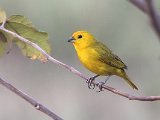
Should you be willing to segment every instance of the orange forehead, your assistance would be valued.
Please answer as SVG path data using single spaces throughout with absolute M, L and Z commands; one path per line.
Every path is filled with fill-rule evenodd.
M 76 36 L 85 34 L 89 33 L 86 31 L 76 31 L 78 32 L 74 32 L 72 35 L 72 36 Z

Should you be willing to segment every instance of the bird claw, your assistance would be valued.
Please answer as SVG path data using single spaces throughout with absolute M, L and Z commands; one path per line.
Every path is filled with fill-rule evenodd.
M 99 89 L 100 90 L 95 92 L 99 92 L 103 91 L 103 89 L 102 85 L 106 84 L 104 83 L 106 82 L 97 82 L 96 85 Z
M 93 84 L 93 82 L 95 79 L 95 77 L 91 77 L 87 79 L 89 80 L 85 81 L 88 83 L 88 88 L 90 89 L 94 89 L 95 88 L 95 84 Z

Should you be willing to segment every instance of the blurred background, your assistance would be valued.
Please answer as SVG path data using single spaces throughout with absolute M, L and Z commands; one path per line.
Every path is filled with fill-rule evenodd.
M 87 70 L 82 66 L 77 58 L 75 51 L 72 45 L 66 42 L 72 33 L 78 30 L 86 30 L 92 33 L 98 39 L 109 46 L 109 48 L 121 58 L 128 67 L 127 73 L 134 82 L 139 87 L 139 91 L 132 90 L 121 78 L 113 76 L 107 83 L 108 85 L 131 94 L 141 96 L 160 95 L 160 44 L 156 35 L 153 31 L 149 24 L 149 18 L 126 0 L 103 0 L 99 1 L 95 0 L 83 0 L 79 1 L 75 0 L 47 0 L 43 1 L 37 0 L 0 0 L 0 8 L 4 9 L 8 16 L 15 14 L 23 15 L 30 19 L 39 30 L 49 32 L 49 40 L 52 47 L 52 51 L 51 55 L 57 59 L 65 63 L 74 67 L 86 76 L 90 77 L 94 74 Z M 64 68 L 50 62 L 44 64 L 38 61 L 33 61 L 23 56 L 18 48 L 13 45 L 12 51 L 8 54 L 4 55 L 0 60 L 0 76 L 41 103 L 45 105 L 50 109 L 66 120 L 118 120 L 152 120 L 150 119 L 159 120 L 160 116 L 160 101 L 154 102 L 150 102 L 130 101 L 127 99 L 106 91 L 98 93 L 94 90 L 89 90 L 85 81 Z M 0 120 L 52 120 L 48 116 L 36 110 L 28 103 L 16 95 L 0 85 Z M 101 77 L 97 80 L 103 81 L 105 77 Z

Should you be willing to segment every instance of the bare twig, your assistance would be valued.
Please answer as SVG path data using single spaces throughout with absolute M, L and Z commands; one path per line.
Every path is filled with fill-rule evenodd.
M 150 18 L 152 25 L 155 31 L 159 38 L 160 38 L 160 18 L 159 14 L 156 9 L 154 3 L 154 1 L 152 0 L 145 0 L 146 2 L 147 7 L 148 5 L 148 13 L 150 14 L 148 14 Z
M 1 27 L 0 26 L 0 30 L 5 31 L 5 32 L 10 34 L 22 41 L 30 45 L 39 51 L 45 56 L 47 57 L 47 59 L 54 63 L 67 69 L 78 76 L 84 79 L 84 80 L 88 80 L 88 78 L 84 76 L 83 75 L 83 74 L 78 71 L 74 68 L 70 66 L 59 61 L 52 57 L 48 54 L 40 47 L 36 44 L 26 39 L 11 31 L 6 29 L 7 28 Z M 114 88 L 104 85 L 102 85 L 102 88 L 107 90 L 111 92 L 121 96 L 129 99 L 130 100 L 146 101 L 153 101 L 160 100 L 160 96 L 134 96 L 127 93 L 122 92 L 117 90 Z M 96 85 L 96 82 L 93 82 L 94 85 Z
M 6 22 L 6 18 L 2 23 L 0 27 L 2 27 L 3 28 Z
M 122 92 L 118 90 L 117 90 L 114 88 L 107 86 L 103 86 L 103 88 L 109 91 L 121 96 L 129 99 L 130 100 L 146 101 L 155 101 L 160 100 L 160 96 L 136 96 L 128 94 L 129 93 Z
M 147 14 L 151 21 L 152 25 L 152 27 L 159 38 L 160 40 L 160 16 L 156 9 L 154 4 L 154 0 L 127 0 L 133 4 L 143 12 Z
M 142 11 L 142 12 L 147 13 L 148 13 L 148 9 L 146 5 L 145 0 L 127 0 L 129 1 Z
M 10 90 L 25 100 L 31 104 L 38 110 L 46 114 L 55 120 L 64 120 L 61 118 L 46 107 L 35 100 L 25 93 L 19 90 L 15 87 L 1 78 L 0 79 L 0 84 L 1 84 L 6 87 L 6 88 Z

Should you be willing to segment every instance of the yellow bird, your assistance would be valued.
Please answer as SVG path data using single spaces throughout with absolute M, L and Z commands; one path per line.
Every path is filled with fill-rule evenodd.
M 95 78 L 101 75 L 103 76 L 107 76 L 116 75 L 123 78 L 133 89 L 138 89 L 134 83 L 130 80 L 126 73 L 124 69 L 127 69 L 127 67 L 117 55 L 113 54 L 111 50 L 106 46 L 102 43 L 96 40 L 93 35 L 86 31 L 78 31 L 74 33 L 73 34 L 69 39 L 68 42 L 69 42 L 73 43 L 79 59 L 83 65 L 91 71 L 96 74 L 95 76 L 91 77 L 88 81 L 88 87 L 90 88 L 92 84 L 92 81 L 96 79 Z M 106 82 L 100 82 L 100 92 L 102 89 L 102 85 L 105 84 L 109 77 L 104 81 Z

